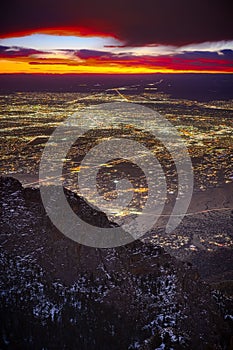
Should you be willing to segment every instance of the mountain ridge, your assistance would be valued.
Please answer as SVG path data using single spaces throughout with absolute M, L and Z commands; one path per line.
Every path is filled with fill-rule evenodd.
M 40 198 L 39 189 L 23 188 L 18 180 L 7 177 L 0 177 L 1 207 L 1 230 L 0 241 L 1 263 L 0 293 L 1 303 L 1 338 L 0 343 L 3 349 L 100 349 L 225 349 L 230 348 L 230 332 L 211 294 L 211 290 L 207 284 L 202 281 L 196 269 L 192 265 L 180 261 L 170 255 L 161 247 L 139 241 L 118 248 L 100 249 L 82 246 L 72 241 L 59 232 L 50 221 L 45 212 Z M 75 213 L 94 226 L 108 227 L 112 225 L 104 214 L 91 207 L 81 198 L 65 189 L 67 199 Z

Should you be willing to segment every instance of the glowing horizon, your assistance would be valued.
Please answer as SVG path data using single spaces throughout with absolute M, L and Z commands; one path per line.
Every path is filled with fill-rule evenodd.
M 33 34 L 25 36 L 9 37 L 0 40 L 0 74 L 15 74 L 20 73 L 43 74 L 81 74 L 85 73 L 90 74 L 145 74 L 156 73 L 233 73 L 233 41 L 208 42 L 197 44 L 191 44 L 180 47 L 165 45 L 153 45 L 134 47 L 129 47 L 112 37 L 88 36 L 66 36 L 43 34 Z

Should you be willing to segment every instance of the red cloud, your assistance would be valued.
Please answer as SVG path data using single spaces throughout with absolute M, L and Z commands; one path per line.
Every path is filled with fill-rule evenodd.
M 214 0 L 210 2 L 198 0 L 180 0 L 176 1 L 158 0 L 111 0 L 84 0 L 68 0 L 64 1 L 50 0 L 38 0 L 34 2 L 30 0 L 9 0 L 4 2 L 0 21 L 2 37 L 35 33 L 57 33 L 69 35 L 95 35 L 112 36 L 118 38 L 125 44 L 131 46 L 140 46 L 158 43 L 162 44 L 181 45 L 197 42 L 225 40 L 233 39 L 233 28 L 232 23 L 233 3 L 226 0 Z

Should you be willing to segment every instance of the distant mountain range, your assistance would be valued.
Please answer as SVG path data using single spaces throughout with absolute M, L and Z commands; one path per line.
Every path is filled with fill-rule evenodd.
M 205 101 L 218 100 L 227 100 L 233 98 L 233 74 L 161 74 L 126 75 L 80 74 L 12 74 L 0 74 L 0 93 L 6 93 L 19 91 L 24 92 L 40 91 L 49 92 L 87 92 L 85 93 L 101 92 L 116 93 L 110 89 L 120 88 L 124 88 L 124 94 L 141 94 L 145 92 L 154 93 L 161 93 L 168 94 L 173 98 L 183 98 L 193 100 Z

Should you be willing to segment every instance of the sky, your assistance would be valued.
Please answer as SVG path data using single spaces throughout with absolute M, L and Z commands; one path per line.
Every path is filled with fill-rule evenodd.
M 39 0 L 35 2 L 27 0 L 8 0 L 3 5 L 0 21 L 0 73 L 104 73 L 109 74 L 114 73 L 127 74 L 164 72 L 171 73 L 193 72 L 200 73 L 233 73 L 233 32 L 232 19 L 233 7 L 231 1 L 167 0 L 98 0 L 77 0 L 55 1 Z

